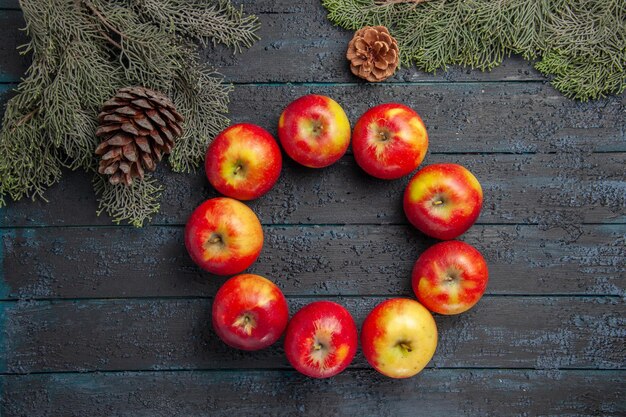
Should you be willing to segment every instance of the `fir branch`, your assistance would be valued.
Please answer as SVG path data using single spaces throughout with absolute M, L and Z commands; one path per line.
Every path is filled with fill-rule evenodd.
M 253 45 L 255 41 L 259 39 L 256 33 L 260 25 L 256 16 L 250 15 L 246 16 L 241 8 L 234 7 L 229 1 L 223 0 L 212 1 L 200 0 L 132 0 L 138 9 L 152 20 L 159 23 L 163 29 L 175 30 L 182 35 L 200 41 L 205 47 L 211 40 L 214 44 L 221 43 L 239 52 Z
M 169 160 L 175 170 L 189 172 L 198 166 L 211 139 L 228 124 L 227 113 L 228 93 L 233 88 L 209 68 L 200 64 L 194 41 L 223 43 L 237 51 L 249 46 L 257 39 L 258 19 L 253 16 L 247 16 L 224 0 L 20 0 L 30 41 L 21 49 L 21 53 L 32 55 L 32 63 L 14 96 L 7 104 L 0 133 L 0 206 L 4 205 L 6 196 L 16 200 L 26 197 L 42 197 L 45 190 L 60 179 L 62 167 L 81 168 L 94 173 L 97 162 L 93 154 L 97 141 L 94 134 L 100 107 L 119 87 L 137 84 L 165 92 L 171 96 L 186 119 L 184 136 L 178 142 Z M 106 212 L 118 222 L 127 220 L 138 227 L 158 211 L 161 188 L 155 178 L 135 182 L 132 187 L 113 186 L 98 176 L 93 184 L 99 196 L 99 213 Z
M 625 90 L 626 82 L 626 2 L 621 0 L 588 1 L 584 0 L 433 0 L 419 3 L 400 1 L 355 0 L 323 0 L 330 21 L 347 29 L 355 30 L 367 25 L 386 25 L 399 43 L 402 66 L 414 65 L 428 72 L 444 69 L 449 65 L 462 65 L 483 70 L 489 70 L 500 64 L 505 57 L 513 53 L 520 54 L 526 59 L 542 58 L 534 67 L 546 75 L 553 76 L 551 84 L 568 96 L 583 100 L 599 98 L 609 94 L 618 94 Z
M 160 206 L 159 202 L 163 189 L 157 180 L 147 174 L 142 181 L 135 181 L 129 186 L 111 185 L 107 179 L 99 175 L 95 175 L 93 181 L 95 190 L 98 197 L 98 207 L 97 216 L 104 212 L 112 218 L 114 222 L 118 224 L 125 220 L 136 227 L 142 227 L 145 221 L 149 221 L 154 214 L 158 213 Z
M 42 198 L 45 190 L 60 179 L 64 165 L 63 156 L 53 145 L 51 141 L 42 144 L 41 139 L 44 129 L 43 119 L 34 110 L 22 116 L 14 105 L 8 104 L 4 120 L 4 127 L 0 134 L 0 208 L 6 204 L 5 198 L 6 194 L 14 200 L 18 200 L 25 197 L 36 198 Z
M 215 73 L 205 66 L 196 64 L 197 60 L 194 53 L 190 51 L 187 70 L 179 73 L 171 93 L 177 109 L 186 117 L 185 126 L 195 126 L 195 129 L 185 129 L 183 136 L 178 139 L 169 159 L 171 166 L 175 172 L 192 172 L 199 166 L 204 158 L 208 144 L 220 131 L 227 127 L 230 122 L 225 115 L 228 110 L 228 94 L 233 89 L 232 85 L 223 83 L 219 74 Z

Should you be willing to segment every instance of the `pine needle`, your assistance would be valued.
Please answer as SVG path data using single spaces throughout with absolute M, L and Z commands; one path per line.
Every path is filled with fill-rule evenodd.
M 159 201 L 164 187 L 159 185 L 158 181 L 149 175 L 146 175 L 142 181 L 135 181 L 129 186 L 118 186 L 110 184 L 107 179 L 95 174 L 93 182 L 95 191 L 98 196 L 98 208 L 97 215 L 105 212 L 118 224 L 123 221 L 127 221 L 136 227 L 142 227 L 145 221 L 149 221 L 152 215 L 159 212 L 160 207 Z

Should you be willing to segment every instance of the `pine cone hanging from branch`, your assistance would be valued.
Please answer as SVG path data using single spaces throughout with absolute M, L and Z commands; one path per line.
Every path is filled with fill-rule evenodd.
M 176 110 L 171 100 L 163 94 L 143 87 L 127 87 L 119 90 L 114 97 L 104 103 L 102 110 L 98 117 L 100 124 L 95 134 L 103 140 L 96 149 L 95 154 L 101 157 L 98 170 L 100 174 L 109 175 L 109 183 L 114 184 L 122 183 L 128 186 L 132 184 L 134 178 L 143 179 L 145 170 L 154 171 L 164 155 L 169 154 L 174 146 L 176 139 L 182 135 L 181 123 L 185 120 Z
M 383 26 L 367 26 L 358 30 L 349 44 L 346 56 L 350 63 L 350 67 L 353 74 L 366 80 L 372 82 L 378 82 L 386 79 L 393 75 L 398 65 L 399 59 L 399 50 L 397 42 L 390 34 L 387 28 Z

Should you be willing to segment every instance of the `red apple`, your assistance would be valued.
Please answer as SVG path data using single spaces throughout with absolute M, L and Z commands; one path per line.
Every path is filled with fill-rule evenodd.
M 284 110 L 279 119 L 278 130 L 279 139 L 286 153 L 297 162 L 305 166 L 313 168 L 321 168 L 330 165 L 338 160 L 345 154 L 350 142 L 350 126 L 348 118 L 340 105 L 329 97 L 314 94 L 301 97 L 289 104 Z
M 483 196 L 482 189 L 476 177 L 468 170 L 460 165 L 448 163 L 430 165 L 419 170 L 409 182 L 404 193 L 404 211 L 411 224 L 424 233 L 432 237 L 444 240 L 454 239 L 462 234 L 472 226 L 478 217 L 482 208 Z
M 207 200 L 195 209 L 188 220 L 185 231 L 185 242 L 187 250 L 194 262 L 207 271 L 219 275 L 231 275 L 241 272 L 250 266 L 259 256 L 263 243 L 263 231 L 260 223 L 254 212 L 244 204 L 231 198 L 220 197 Z
M 394 378 L 405 378 L 413 376 L 421 371 L 428 363 L 434 355 L 437 344 L 437 329 L 436 324 L 430 312 L 417 301 L 404 298 L 396 298 L 387 300 L 377 305 L 366 318 L 363 324 L 361 334 L 361 343 L 364 355 L 371 366 L 384 375 Z
M 356 162 L 364 171 L 373 176 L 382 179 L 396 179 L 408 174 L 420 165 L 424 158 L 428 147 L 428 138 L 425 126 L 420 117 L 413 109 L 401 104 L 389 103 L 376 106 L 370 109 L 361 116 L 354 127 L 352 148 Z
M 357 328 L 353 319 L 349 312 L 342 306 L 333 302 L 325 301 L 319 301 L 308 304 L 297 312 L 290 321 L 287 328 L 284 345 L 287 358 L 294 368 L 305 375 L 315 378 L 326 378 L 336 375 L 344 370 L 352 361 L 356 352 L 358 341 Z
M 257 350 L 265 348 L 276 342 L 285 330 L 288 320 L 288 307 L 286 299 L 278 287 L 269 280 L 261 276 L 252 274 L 242 274 L 231 278 L 222 285 L 215 297 L 212 309 L 212 318 L 213 328 L 222 341 L 234 348 L 245 350 Z
M 210 184 L 219 192 L 227 196 L 241 200 L 249 200 L 257 198 L 268 192 L 274 185 L 278 179 L 282 168 L 282 156 L 276 140 L 264 128 L 251 124 L 242 123 L 230 126 L 218 135 L 207 149 L 205 165 L 205 171 Z
M 467 311 L 476 304 L 485 292 L 488 280 L 488 271 L 486 262 L 478 250 L 466 243 L 459 241 L 448 241 L 438 243 L 430 247 L 419 257 L 414 266 L 412 276 L 412 285 L 415 293 L 420 302 L 430 310 L 437 313 L 448 315 L 458 314 Z

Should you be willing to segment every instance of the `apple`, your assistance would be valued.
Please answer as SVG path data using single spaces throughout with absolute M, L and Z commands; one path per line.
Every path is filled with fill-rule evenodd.
M 328 301 L 319 301 L 308 304 L 297 312 L 290 321 L 287 328 L 284 344 L 287 359 L 295 369 L 305 375 L 315 378 L 326 378 L 336 375 L 341 372 L 350 364 L 354 357 L 357 349 L 358 339 L 357 328 L 353 319 L 349 312 L 339 304 Z
M 396 179 L 407 175 L 420 165 L 424 158 L 428 147 L 428 137 L 424 123 L 418 114 L 413 110 L 405 105 L 393 103 L 388 103 L 373 107 L 367 111 L 360 117 L 355 126 L 352 137 L 352 146 L 355 159 L 358 165 L 371 176 L 382 179 Z
M 215 296 L 212 308 L 212 322 L 214 330 L 223 342 L 232 347 L 248 351 L 264 349 L 277 341 L 283 333 L 288 323 L 288 307 L 287 302 L 283 294 L 277 286 L 269 280 L 261 276 L 252 274 L 242 274 L 231 278 L 222 285 Z
M 259 257 L 263 244 L 263 231 L 258 218 L 250 208 L 237 200 L 224 197 L 220 197 L 207 200 L 195 209 L 187 221 L 185 232 L 185 245 L 191 257 L 195 263 L 208 272 L 219 275 L 230 275 L 239 273 L 248 268 Z
M 392 378 L 405 378 L 413 376 L 420 372 L 428 363 L 434 355 L 437 344 L 437 329 L 436 324 L 430 312 L 417 301 L 404 298 L 395 298 L 384 301 L 376 306 L 366 318 L 363 324 L 361 334 L 361 344 L 364 355 L 372 367 L 382 374 Z
M 409 222 L 422 232 L 432 237 L 443 240 L 449 240 L 458 237 L 470 228 L 479 216 L 482 207 L 483 197 L 481 185 L 473 174 L 461 165 L 448 163 L 430 165 L 419 170 L 409 182 L 404 193 L 404 210 Z
M 486 262 L 478 250 L 469 244 L 459 241 L 447 241 L 435 244 L 429 248 L 419 257 L 414 266 L 412 274 L 412 286 L 416 296 L 421 303 L 430 310 L 437 313 L 448 315 L 458 314 L 467 311 L 476 304 L 485 292 L 488 280 L 488 271 Z
M 279 146 L 270 133 L 256 125 L 244 123 L 233 125 L 221 132 L 212 142 L 206 151 L 205 170 L 208 180 L 215 189 L 223 195 L 241 200 L 249 200 L 258 198 L 269 191 L 279 178 L 282 166 L 282 157 Z
M 340 159 L 345 153 L 349 145 L 351 132 L 349 121 L 344 111 L 338 103 L 326 96 L 310 94 L 299 98 L 289 104 L 280 115 L 278 126 L 278 135 L 283 148 L 288 155 L 297 162 L 305 166 L 313 168 L 320 168 L 328 166 Z

